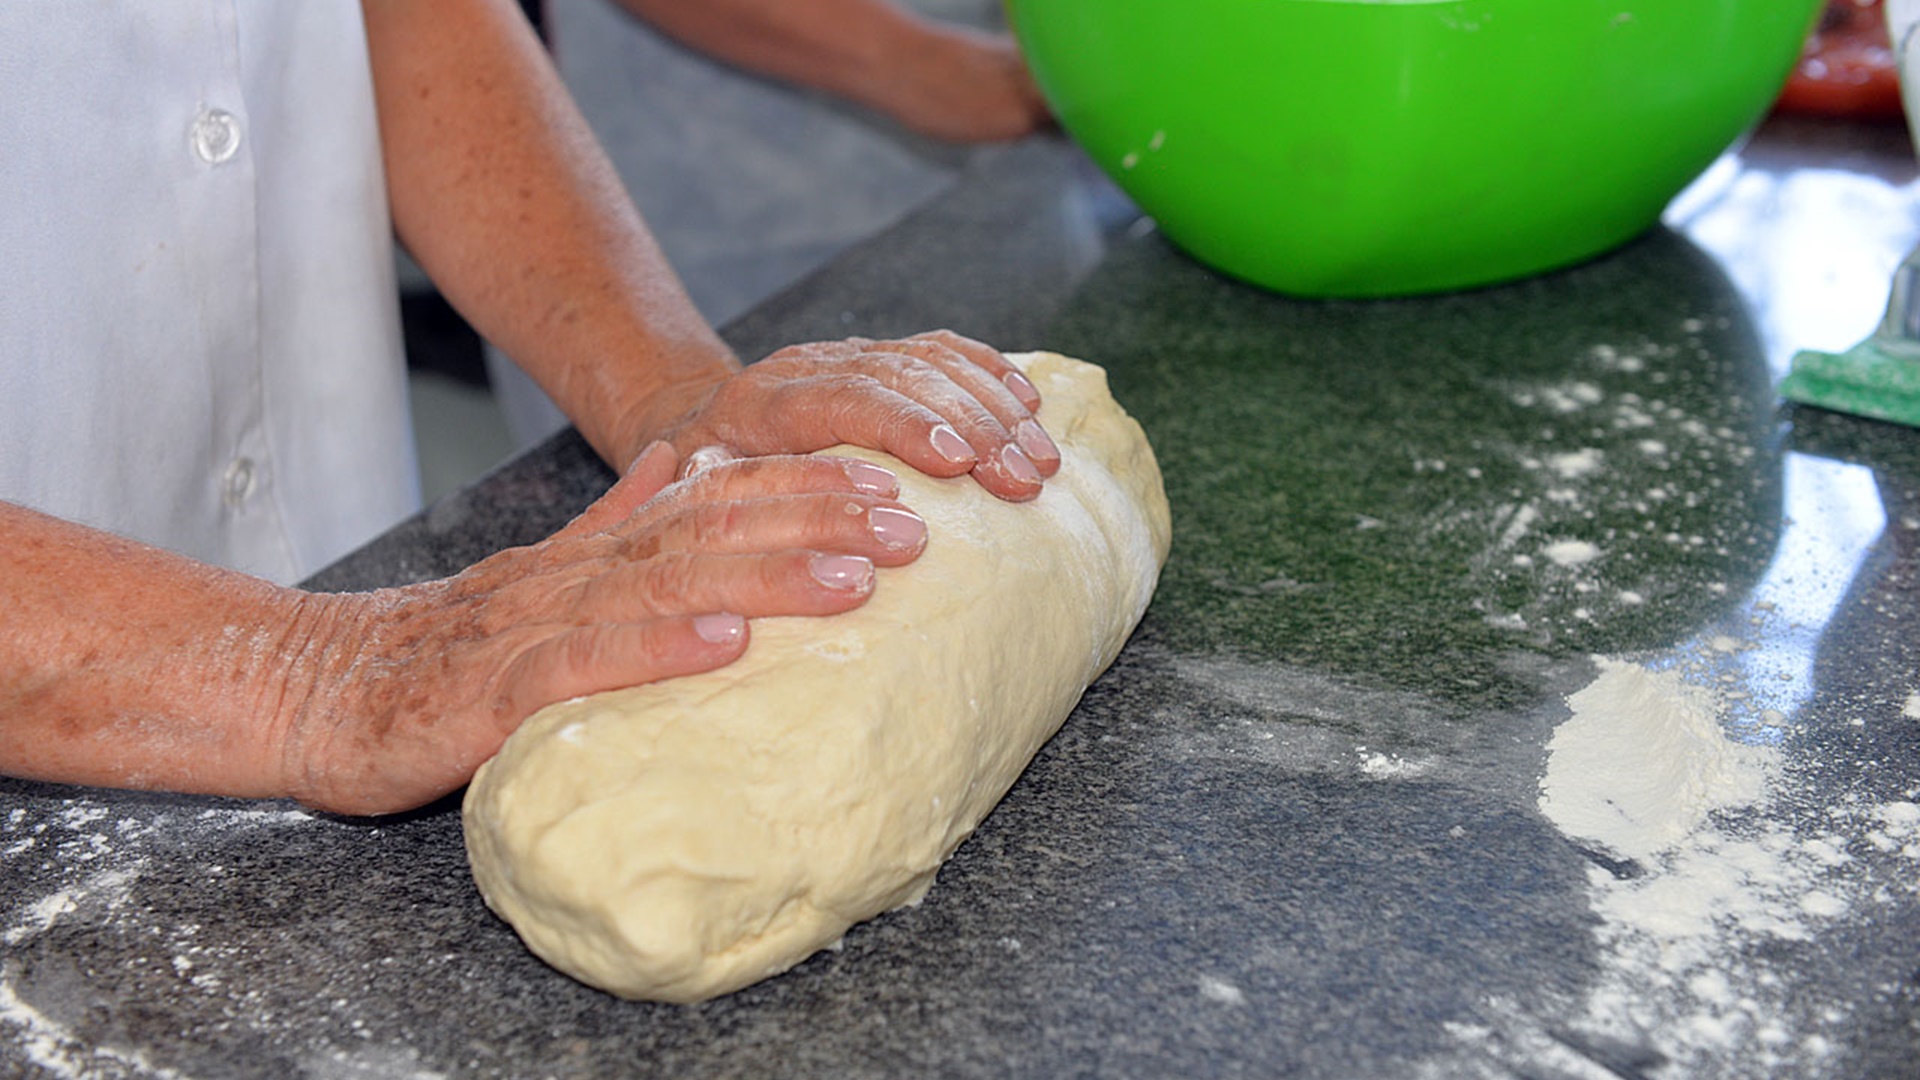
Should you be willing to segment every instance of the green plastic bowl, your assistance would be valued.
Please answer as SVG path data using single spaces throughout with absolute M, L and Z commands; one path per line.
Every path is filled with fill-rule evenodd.
M 1502 281 L 1581 261 L 1616 247 L 1654 224 L 1669 200 L 1764 115 L 1798 56 L 1823 0 L 1007 0 L 1010 19 L 1036 77 L 1063 126 L 1174 241 L 1203 262 L 1265 287 L 1304 296 L 1365 297 L 1457 289 Z

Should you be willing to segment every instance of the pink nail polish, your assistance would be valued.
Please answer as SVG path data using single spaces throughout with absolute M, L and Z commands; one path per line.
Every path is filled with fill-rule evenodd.
M 723 613 L 696 616 L 692 621 L 695 632 L 704 640 L 714 644 L 727 644 L 737 641 L 745 631 L 745 620 L 739 615 Z
M 918 548 L 924 543 L 927 535 L 927 526 L 923 519 L 911 512 L 889 507 L 875 507 L 869 513 L 869 525 L 874 536 L 885 547 L 895 550 L 906 550 Z
M 867 559 L 855 556 L 837 555 L 817 555 L 811 560 L 810 571 L 817 581 L 828 588 L 847 592 L 861 591 L 871 586 L 874 573 L 872 563 Z
M 1036 387 L 1019 371 L 1009 371 L 1001 381 L 1030 409 L 1039 408 L 1041 399 Z
M 956 464 L 969 463 L 977 460 L 972 448 L 956 430 L 947 424 L 940 424 L 933 429 L 930 435 L 930 441 L 935 451 L 948 461 Z
M 846 472 L 855 489 L 864 493 L 884 497 L 890 497 L 899 492 L 898 477 L 888 469 L 865 461 L 851 460 L 846 463 Z
M 1057 446 L 1038 423 L 1028 419 L 1018 424 L 1014 430 L 1015 439 L 1030 458 L 1038 460 L 1059 460 L 1061 455 Z
M 1003 469 L 1012 478 L 1022 482 L 1036 484 L 1042 482 L 1042 475 L 1030 459 L 1018 446 L 1008 445 L 1001 451 L 1000 460 Z

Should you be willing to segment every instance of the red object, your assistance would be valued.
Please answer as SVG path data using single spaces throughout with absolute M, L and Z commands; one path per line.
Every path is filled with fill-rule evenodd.
M 1887 31 L 1881 0 L 1831 0 L 1807 43 L 1801 59 L 1775 106 L 1781 112 L 1893 123 L 1904 122 L 1897 66 Z

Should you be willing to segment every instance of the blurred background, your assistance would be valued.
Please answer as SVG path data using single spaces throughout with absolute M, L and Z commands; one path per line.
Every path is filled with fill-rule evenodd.
M 716 326 L 728 322 L 947 188 L 973 155 L 989 149 L 934 141 L 832 97 L 744 74 L 672 42 L 609 0 L 522 0 L 577 101 L 700 309 Z M 423 493 L 429 501 L 470 481 L 520 449 L 489 381 L 482 342 L 401 254 L 402 300 Z M 1880 0 L 1831 0 L 1775 110 L 1777 115 L 1900 128 L 1905 124 Z M 1004 30 L 1006 17 L 998 0 L 898 0 L 926 17 L 980 29 Z
M 522 0 L 554 54 L 562 75 L 697 305 L 710 321 L 722 325 L 943 190 L 979 148 L 934 141 L 830 97 L 743 74 L 682 47 L 607 0 Z M 423 495 L 429 501 L 470 481 L 519 449 L 489 384 L 480 340 L 401 254 L 402 301 Z M 998 0 L 897 0 L 901 5 L 930 18 L 981 29 L 1005 27 Z

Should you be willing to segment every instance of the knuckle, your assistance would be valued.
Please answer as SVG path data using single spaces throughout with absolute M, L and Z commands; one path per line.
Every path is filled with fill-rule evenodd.
M 962 358 L 976 361 L 985 358 L 998 358 L 998 351 L 978 341 L 943 327 L 918 336 Z
M 730 501 L 709 506 L 695 519 L 692 540 L 696 548 L 706 550 L 726 546 L 744 539 L 752 530 L 755 516 L 748 511 L 748 504 L 738 501 Z
M 843 439 L 846 432 L 859 431 L 868 426 L 867 421 L 876 413 L 876 403 L 882 415 L 893 407 L 892 402 L 885 399 L 876 400 L 873 395 L 849 393 L 835 396 L 827 404 L 822 418 L 827 428 Z
M 694 450 L 686 455 L 680 470 L 680 479 L 696 477 L 723 467 L 733 459 L 733 455 L 720 445 L 707 445 Z
M 880 351 L 876 350 L 865 354 L 874 372 L 891 384 L 914 383 L 941 375 L 939 369 L 924 357 L 920 348 L 907 344 L 902 344 Z
M 648 614 L 661 614 L 685 610 L 699 586 L 699 565 L 693 557 L 679 552 L 650 559 L 644 566 L 634 587 L 631 599 L 637 611 Z
M 836 493 L 858 490 L 855 477 L 856 469 L 863 474 L 871 473 L 871 468 L 884 468 L 879 466 L 866 467 L 867 463 L 854 458 L 844 457 L 805 457 L 808 486 L 813 490 Z
M 813 556 L 805 551 L 763 555 L 757 559 L 756 576 L 757 585 L 764 598 L 785 598 L 807 590 L 814 579 L 808 566 Z
M 756 384 L 764 376 L 760 371 L 749 369 L 718 384 L 708 401 L 707 411 L 722 410 L 740 407 L 742 402 L 751 400 L 759 390 Z M 776 358 L 769 358 L 765 364 L 778 365 L 782 362 Z
M 603 664 L 606 652 L 605 645 L 606 635 L 597 628 L 582 628 L 568 634 L 557 653 L 557 662 L 564 675 L 572 680 L 595 671 Z
M 778 454 L 742 460 L 730 469 L 726 482 L 717 492 L 717 502 L 739 503 L 764 498 L 792 488 L 800 477 L 807 475 L 797 463 L 806 459 L 785 454 Z
M 643 562 L 658 555 L 665 545 L 665 538 L 679 522 L 677 517 L 658 525 L 623 536 L 618 551 L 618 558 L 604 561 L 589 570 L 596 576 L 610 570 L 623 563 Z
M 823 494 L 810 499 L 807 509 L 807 535 L 824 540 L 841 541 L 851 537 L 863 536 L 868 530 L 866 522 L 872 506 L 871 501 L 863 497 L 846 494 Z
M 708 504 L 730 498 L 731 492 L 745 480 L 749 480 L 757 470 L 757 458 L 731 458 L 687 477 L 682 484 L 683 505 L 690 508 L 691 512 L 697 513 Z

